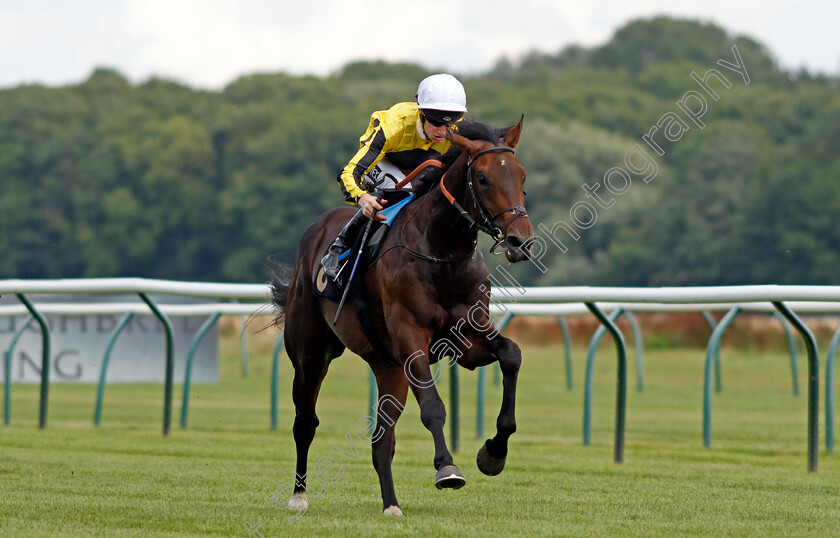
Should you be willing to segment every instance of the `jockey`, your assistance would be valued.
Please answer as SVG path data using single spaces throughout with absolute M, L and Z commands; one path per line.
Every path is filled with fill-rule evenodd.
M 352 241 L 363 222 L 370 218 L 374 211 L 384 209 L 375 196 L 367 191 L 392 188 L 412 170 L 424 161 L 437 158 L 449 149 L 450 143 L 446 136 L 450 125 L 458 121 L 467 110 L 465 89 L 456 78 L 448 74 L 437 74 L 425 78 L 419 85 L 416 95 L 416 102 L 404 102 L 396 104 L 387 110 L 373 112 L 369 126 L 360 139 L 360 148 L 338 176 L 338 182 L 343 192 L 347 203 L 359 205 L 361 209 L 343 228 L 322 260 L 326 275 L 335 280 L 339 269 L 339 256 L 352 246 Z M 377 215 L 377 220 L 385 220 L 385 216 Z

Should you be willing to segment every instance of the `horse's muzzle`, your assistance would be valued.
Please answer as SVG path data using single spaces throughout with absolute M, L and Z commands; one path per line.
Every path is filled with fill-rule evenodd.
M 509 231 L 505 239 L 505 257 L 512 263 L 526 260 L 530 258 L 530 248 L 534 237 L 533 229 L 529 228 L 531 233 L 526 235 Z

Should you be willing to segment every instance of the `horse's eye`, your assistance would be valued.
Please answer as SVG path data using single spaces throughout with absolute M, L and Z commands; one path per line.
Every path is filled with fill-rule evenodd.
M 486 177 L 481 173 L 477 173 L 476 175 L 476 179 L 480 185 L 487 185 L 488 182 Z
M 523 188 L 523 196 L 527 197 L 527 193 Z

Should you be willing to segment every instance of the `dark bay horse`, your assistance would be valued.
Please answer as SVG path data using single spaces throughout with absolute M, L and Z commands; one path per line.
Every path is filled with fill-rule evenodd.
M 323 253 L 354 210 L 340 207 L 324 213 L 306 230 L 300 243 L 291 281 L 287 282 L 275 274 L 272 280 L 273 301 L 279 312 L 277 324 L 285 323 L 285 347 L 294 367 L 293 396 L 296 412 L 293 429 L 297 452 L 296 481 L 289 507 L 299 512 L 307 509 L 306 482 L 308 452 L 319 422 L 314 407 L 330 362 L 347 348 L 366 360 L 375 374 L 380 394 L 376 424 L 368 423 L 374 467 L 379 477 L 385 515 L 402 515 L 393 486 L 391 465 L 395 452 L 394 426 L 404 407 L 409 387 L 419 404 L 422 422 L 434 439 L 437 487 L 460 488 L 466 481 L 448 449 L 444 435 L 445 407 L 436 389 L 430 366 L 442 357 L 451 357 L 457 364 L 470 370 L 498 361 L 503 375 L 503 398 L 495 436 L 484 443 L 477 456 L 477 466 L 484 474 L 495 475 L 503 471 L 509 439 L 516 429 L 514 410 L 517 378 L 521 360 L 520 347 L 494 330 L 489 313 L 490 280 L 486 264 L 476 242 L 479 229 L 495 237 L 510 262 L 526 260 L 534 232 L 524 207 L 525 170 L 513 153 L 523 129 L 523 118 L 515 125 L 501 130 L 479 123 L 461 122 L 450 136 L 454 148 L 443 158 L 451 163 L 442 179 L 428 182 L 427 192 L 418 196 L 398 214 L 381 246 L 378 259 L 364 272 L 365 297 L 380 343 L 374 346 L 361 330 L 356 308 L 346 304 L 336 325 L 332 324 L 338 304 L 315 296 L 313 286 Z

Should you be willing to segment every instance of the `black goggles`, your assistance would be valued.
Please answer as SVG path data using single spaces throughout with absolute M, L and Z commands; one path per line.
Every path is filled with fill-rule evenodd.
M 426 122 L 427 120 L 433 127 L 439 127 L 455 123 L 462 117 L 462 113 L 442 111 L 423 111 Z

